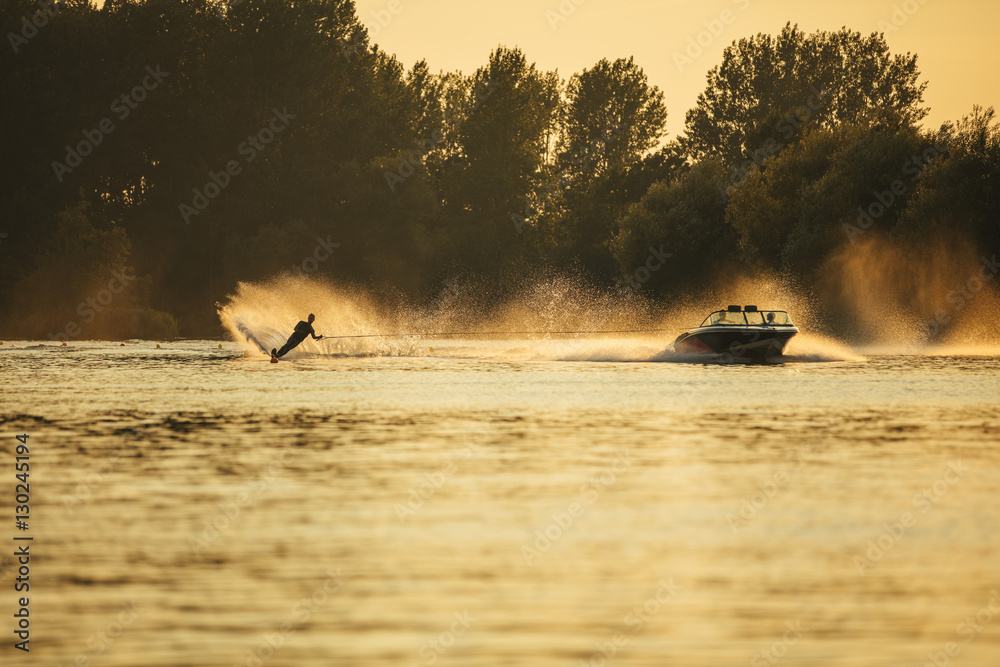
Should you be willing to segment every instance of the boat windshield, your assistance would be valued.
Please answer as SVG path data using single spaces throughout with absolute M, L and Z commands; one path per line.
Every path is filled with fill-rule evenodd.
M 791 319 L 786 311 L 761 311 L 756 314 L 763 319 L 763 323 L 768 326 L 792 326 L 793 324 Z
M 702 324 L 702 326 L 731 325 L 746 325 L 746 321 L 742 312 L 738 312 L 718 311 L 710 315 Z
M 712 313 L 700 326 L 738 325 L 771 326 L 792 326 L 792 322 L 786 311 L 762 311 L 740 312 L 719 311 Z

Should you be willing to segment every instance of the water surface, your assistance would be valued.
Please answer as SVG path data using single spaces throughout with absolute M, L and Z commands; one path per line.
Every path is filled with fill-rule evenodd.
M 793 363 L 761 366 L 680 363 L 657 341 L 597 341 L 418 341 L 389 356 L 317 355 L 302 351 L 274 366 L 231 343 L 210 342 L 38 345 L 0 347 L 2 455 L 11 460 L 15 433 L 29 432 L 32 458 L 32 649 L 30 657 L 3 647 L 3 665 L 188 665 L 603 665 L 923 665 L 954 641 L 952 665 L 994 667 L 1000 657 L 1000 596 L 999 533 L 1000 357 L 881 355 L 820 362 L 792 354 Z M 3 617 L 11 620 L 13 570 L 2 559 Z

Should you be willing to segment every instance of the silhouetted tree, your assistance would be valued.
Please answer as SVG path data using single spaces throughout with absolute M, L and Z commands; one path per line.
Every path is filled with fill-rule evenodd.
M 926 84 L 920 82 L 916 54 L 891 55 L 883 34 L 875 33 L 867 37 L 844 28 L 837 32 L 806 33 L 788 23 L 776 37 L 763 34 L 741 39 L 725 49 L 722 63 L 708 72 L 708 85 L 698 98 L 697 105 L 687 113 L 684 143 L 691 157 L 719 157 L 731 168 L 746 160 L 775 153 L 778 148 L 800 137 L 799 126 L 810 123 L 830 128 L 840 123 L 856 123 L 865 117 L 887 111 L 905 124 L 914 124 L 928 113 L 921 105 Z
M 615 270 L 609 247 L 615 222 L 628 203 L 637 201 L 653 181 L 644 182 L 645 187 L 636 188 L 641 173 L 648 173 L 653 161 L 641 162 L 663 135 L 667 116 L 662 91 L 650 85 L 644 72 L 629 58 L 610 62 L 605 59 L 569 80 L 556 156 L 537 219 L 535 243 L 549 259 L 561 264 L 578 262 L 590 273 L 606 279 L 613 277 Z
M 511 215 L 520 214 L 540 186 L 547 146 L 559 104 L 558 78 L 535 69 L 520 50 L 500 47 L 491 54 L 489 63 L 466 81 L 451 83 L 448 88 L 446 144 L 443 148 L 444 157 L 435 176 L 440 188 L 454 258 L 473 270 L 488 272 L 517 257 L 525 246 Z
M 665 296 L 750 264 L 805 279 L 860 234 L 885 234 L 914 243 L 949 232 L 992 254 L 1000 244 L 1000 134 L 993 110 L 974 109 L 972 115 L 933 134 L 915 127 L 925 114 L 915 55 L 891 55 L 882 35 L 842 31 L 806 34 L 790 24 L 775 37 L 759 35 L 732 43 L 686 120 L 686 136 L 662 146 L 666 114 L 661 93 L 632 59 L 603 60 L 563 81 L 556 72 L 541 71 L 517 48 L 498 47 L 474 74 L 434 73 L 423 59 L 409 68 L 371 42 L 351 0 L 105 0 L 71 0 L 48 7 L 31 0 L 0 2 L 0 29 L 7 43 L 0 84 L 10 103 L 0 106 L 0 254 L 0 311 L 5 329 L 43 337 L 64 327 L 118 270 L 137 275 L 81 336 L 124 336 L 213 335 L 219 331 L 214 305 L 241 281 L 293 270 L 425 297 L 458 275 L 502 276 L 509 271 L 567 270 L 607 286 L 617 279 Z M 511 285 L 492 279 L 483 299 L 501 298 Z
M 592 179 L 610 171 L 622 172 L 655 146 L 664 132 L 667 115 L 662 92 L 656 87 L 650 85 L 642 69 L 630 58 L 610 62 L 604 58 L 593 67 L 571 77 L 567 85 L 564 126 L 560 138 L 557 163 L 561 173 L 573 180 L 577 178 Z
M 695 285 L 709 285 L 721 276 L 729 275 L 728 270 L 741 265 L 736 233 L 725 221 L 725 200 L 718 194 L 726 179 L 725 168 L 715 160 L 703 160 L 673 179 L 655 183 L 637 204 L 631 205 L 618 223 L 618 230 L 612 246 L 620 273 L 619 281 L 630 286 L 647 288 L 662 295 L 676 294 Z
M 945 125 L 931 149 L 943 149 L 930 164 L 917 184 L 900 221 L 904 233 L 911 238 L 928 237 L 943 231 L 965 237 L 992 257 L 1000 247 L 1000 122 L 993 107 L 985 109 L 976 105 L 970 115 L 963 117 L 958 123 Z
M 790 273 L 811 279 L 834 250 L 866 234 L 892 234 L 928 163 L 924 150 L 933 147 L 933 141 L 912 126 L 886 125 L 843 125 L 834 129 L 817 129 L 807 134 L 801 141 L 752 171 L 740 185 L 731 191 L 725 218 L 739 235 L 743 255 L 759 268 Z

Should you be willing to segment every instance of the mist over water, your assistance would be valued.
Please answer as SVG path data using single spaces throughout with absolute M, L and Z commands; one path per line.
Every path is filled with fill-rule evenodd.
M 996 258 L 977 253 L 972 244 L 953 236 L 933 239 L 916 244 L 906 244 L 873 234 L 844 247 L 826 263 L 821 272 L 818 290 L 832 309 L 845 314 L 836 329 L 855 339 L 866 349 L 885 352 L 898 351 L 910 353 L 966 353 L 995 354 L 1000 352 L 1000 333 L 993 316 L 1000 311 Z
M 956 624 L 990 604 L 997 541 L 995 495 L 998 461 L 1000 356 L 958 355 L 899 331 L 853 345 L 831 331 L 819 300 L 774 278 L 734 279 L 678 303 L 662 304 L 625 292 L 598 290 L 573 277 L 540 277 L 506 300 L 491 300 L 482 285 L 454 282 L 425 307 L 353 288 L 286 276 L 241 286 L 218 310 L 234 342 L 198 341 L 5 345 L 0 350 L 0 374 L 19 390 L 5 395 L 3 423 L 44 445 L 37 481 L 38 534 L 46 556 L 43 587 L 33 609 L 47 665 L 97 657 L 87 642 L 134 599 L 142 613 L 100 658 L 109 666 L 252 665 L 273 651 L 273 664 L 427 664 L 427 648 L 463 613 L 474 621 L 435 662 L 444 665 L 565 665 L 587 660 L 625 628 L 615 665 L 746 665 L 781 640 L 789 623 L 804 630 L 799 642 L 786 646 L 788 665 L 921 665 L 956 638 Z M 802 330 L 779 363 L 752 366 L 672 352 L 673 337 L 729 303 L 787 310 Z M 321 335 L 374 337 L 308 340 L 276 365 L 264 355 L 311 312 Z M 993 667 L 999 642 L 992 626 L 961 649 L 963 665 Z M 977 299 L 956 312 L 947 340 L 960 340 L 966 317 L 982 317 Z M 560 517 L 590 492 L 598 494 L 570 524 Z M 627 620 L 630 609 L 655 608 L 638 627 Z M 680 588 L 667 602 L 655 597 L 665 582 Z M 858 317 L 877 318 L 877 308 L 858 302 Z M 636 330 L 664 330 L 646 333 L 558 333 Z M 897 530 L 908 511 L 917 523 Z
M 397 296 L 387 297 L 310 278 L 285 275 L 259 283 L 242 283 L 218 310 L 224 329 L 253 356 L 282 345 L 297 323 L 313 312 L 317 332 L 328 337 L 320 341 L 306 340 L 287 357 L 443 356 L 519 360 L 717 363 L 722 359 L 674 353 L 672 343 L 677 334 L 699 325 L 709 312 L 734 304 L 789 311 L 800 332 L 787 347 L 783 362 L 861 360 L 865 354 L 996 354 L 1000 349 L 999 333 L 981 313 L 1000 306 L 995 281 L 981 281 L 958 302 L 955 276 L 970 273 L 969 266 L 978 267 L 968 256 L 949 255 L 949 261 L 929 261 L 915 272 L 902 250 L 872 238 L 830 262 L 819 288 L 822 299 L 773 276 L 737 277 L 675 302 L 660 304 L 634 292 L 595 288 L 576 276 L 548 276 L 524 282 L 512 297 L 496 301 L 482 285 L 453 281 L 428 305 L 416 306 Z

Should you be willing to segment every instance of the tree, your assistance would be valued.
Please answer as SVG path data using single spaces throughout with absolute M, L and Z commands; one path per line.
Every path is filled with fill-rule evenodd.
M 809 284 L 821 272 L 825 262 L 835 251 L 867 235 L 885 237 L 897 234 L 902 214 L 917 188 L 925 169 L 938 155 L 933 138 L 909 126 L 891 123 L 882 125 L 843 125 L 834 129 L 818 128 L 806 134 L 801 141 L 768 161 L 761 167 L 754 167 L 746 179 L 731 191 L 726 220 L 739 235 L 741 251 L 748 262 L 757 268 L 800 276 Z
M 637 204 L 632 205 L 618 222 L 618 229 L 612 247 L 624 284 L 648 288 L 662 295 L 675 294 L 695 285 L 703 287 L 741 265 L 736 234 L 725 222 L 725 199 L 719 194 L 726 177 L 724 167 L 716 161 L 706 160 L 696 164 L 673 180 L 656 182 Z
M 801 277 L 814 292 L 831 256 L 851 255 L 857 235 L 889 245 L 942 248 L 941 238 L 959 239 L 990 258 L 1000 244 L 1000 132 L 992 110 L 981 110 L 934 135 L 914 129 L 924 112 L 915 56 L 889 54 L 883 37 L 847 31 L 806 34 L 789 25 L 776 37 L 758 35 L 732 44 L 688 119 L 688 134 L 663 146 L 664 99 L 632 59 L 602 60 L 564 81 L 554 72 L 541 71 L 516 48 L 498 47 L 474 74 L 432 73 L 425 60 L 409 68 L 371 42 L 351 0 L 74 0 L 43 7 L 33 0 L 10 0 L 0 4 L 0 21 L 15 56 L 0 72 L 0 84 L 16 104 L 0 105 L 0 125 L 19 129 L 0 138 L 5 159 L 0 166 L 0 309 L 28 335 L 44 337 L 75 317 L 79 302 L 100 292 L 125 261 L 137 276 L 83 335 L 120 336 L 170 332 L 174 322 L 156 308 L 176 313 L 188 337 L 218 335 L 214 304 L 238 283 L 298 269 L 325 279 L 377 286 L 381 292 L 424 298 L 456 277 L 485 276 L 497 301 L 512 288 L 502 275 L 546 268 L 607 284 L 620 277 L 664 296 L 749 263 Z M 25 26 L 24 17 L 59 9 L 44 26 Z M 195 204 L 199 213 L 183 218 L 179 206 Z
M 926 83 L 919 82 L 916 54 L 892 55 L 882 33 L 872 33 L 868 38 L 844 28 L 835 33 L 820 31 L 809 35 L 788 23 L 777 37 L 761 34 L 740 40 L 725 49 L 722 62 L 707 74 L 708 85 L 686 116 L 685 146 L 692 158 L 720 157 L 730 168 L 755 157 L 764 146 L 780 147 L 801 138 L 800 127 L 806 123 L 830 128 L 839 123 L 857 123 L 867 116 L 888 112 L 905 124 L 913 124 L 927 115 L 927 109 L 921 106 Z
M 918 183 L 901 220 L 904 233 L 913 238 L 933 236 L 941 232 L 960 236 L 989 252 L 1000 247 L 1000 122 L 993 107 L 985 109 L 976 105 L 971 113 L 955 124 L 945 125 L 936 141 L 939 153 Z
M 559 104 L 558 76 L 537 70 L 519 49 L 500 47 L 491 54 L 488 64 L 464 81 L 451 81 L 447 87 L 445 140 L 434 177 L 439 186 L 451 246 L 446 253 L 468 268 L 488 272 L 515 258 L 524 248 L 517 219 L 540 188 L 547 148 Z
M 438 143 L 438 133 L 443 131 L 444 117 L 443 97 L 446 80 L 445 76 L 431 73 L 425 59 L 416 63 L 407 74 L 406 81 L 408 91 L 412 98 L 411 124 L 414 135 L 432 147 Z
M 176 323 L 171 316 L 151 309 L 147 305 L 150 283 L 149 277 L 138 277 L 130 264 L 132 245 L 123 227 L 97 219 L 87 202 L 81 202 L 56 214 L 55 230 L 32 259 L 32 267 L 15 287 L 14 312 L 11 318 L 22 335 L 37 336 L 46 335 L 63 340 L 80 336 L 95 338 L 112 336 L 135 337 L 160 337 L 177 335 Z
M 614 277 L 615 265 L 609 249 L 615 221 L 629 203 L 637 202 L 650 183 L 639 191 L 635 186 L 647 179 L 642 176 L 656 170 L 657 159 L 648 159 L 647 152 L 657 144 L 664 132 L 667 113 L 660 90 L 649 84 L 643 70 L 630 58 L 610 62 L 604 58 L 592 68 L 575 75 L 569 80 L 555 159 L 535 223 L 535 243 L 549 258 L 560 264 L 579 263 L 592 274 L 606 278 Z
M 656 86 L 650 86 L 644 72 L 630 58 L 610 62 L 604 58 L 590 69 L 574 75 L 569 80 L 565 105 L 565 118 L 556 161 L 561 173 L 570 176 L 570 180 L 595 178 L 610 171 L 623 172 L 657 144 L 664 132 L 667 116 L 662 93 Z

